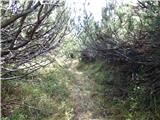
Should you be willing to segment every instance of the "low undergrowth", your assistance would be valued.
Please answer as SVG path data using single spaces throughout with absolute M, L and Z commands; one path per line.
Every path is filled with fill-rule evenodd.
M 54 64 L 51 68 L 52 69 L 42 69 L 35 73 L 31 76 L 29 76 L 23 79 L 19 79 L 11 81 L 2 81 L 2 120 L 53 120 L 70 119 L 72 116 L 72 104 L 69 100 L 69 96 L 70 94 L 68 90 L 67 85 L 72 81 L 73 77 L 63 69 L 57 65 Z
M 93 113 L 93 118 L 99 118 L 113 120 L 156 120 L 160 119 L 159 108 L 158 104 L 150 103 L 150 106 L 146 107 L 145 96 L 145 89 L 140 86 L 128 86 L 127 90 L 127 94 L 123 91 L 121 91 L 121 87 L 118 86 L 121 81 L 117 70 L 107 65 L 103 62 L 98 60 L 92 63 L 88 63 L 80 62 L 77 67 L 78 71 L 77 71 L 72 68 L 72 71 L 67 70 L 55 64 L 46 68 L 40 70 L 32 75 L 22 79 L 18 79 L 13 81 L 2 81 L 2 120 L 72 120 L 76 116 L 74 112 L 77 112 L 77 117 L 80 111 L 78 110 L 79 106 L 75 106 L 77 101 L 85 111 L 87 108 L 88 112 L 84 115 L 92 116 L 89 114 Z M 151 111 L 149 108 L 153 106 L 153 104 L 155 109 Z M 77 100 L 76 102 L 72 99 L 74 98 Z M 82 97 L 86 99 L 78 99 Z M 85 103 L 87 99 L 88 103 Z
M 106 113 L 109 117 L 112 120 L 156 120 L 160 119 L 160 108 L 158 104 L 150 103 L 149 102 L 150 106 L 145 106 L 147 105 L 146 101 L 149 96 L 145 97 L 145 88 L 141 86 L 133 85 L 129 85 L 126 90 L 127 90 L 127 94 L 124 96 L 122 95 L 126 93 L 124 91 L 124 93 L 120 91 L 119 83 L 123 81 L 120 80 L 120 77 L 118 71 L 114 68 L 111 67 L 103 62 L 99 60 L 95 61 L 97 62 L 87 63 L 81 62 L 78 67 L 78 69 L 82 71 L 86 74 L 92 79 L 100 86 L 98 90 L 101 94 L 101 106 L 106 109 Z M 155 109 L 153 110 L 150 109 L 153 105 Z M 117 110 L 118 108 L 119 114 L 116 114 Z

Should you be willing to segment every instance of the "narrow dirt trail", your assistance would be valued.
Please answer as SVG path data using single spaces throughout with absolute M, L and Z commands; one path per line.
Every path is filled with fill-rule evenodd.
M 73 116 L 72 120 L 114 120 L 116 119 L 112 119 L 110 115 L 108 114 L 114 114 L 114 109 L 112 109 L 104 107 L 104 99 L 106 99 L 98 89 L 101 89 L 102 86 L 97 84 L 93 79 L 94 78 L 89 78 L 86 74 L 76 69 L 79 62 L 78 60 L 74 60 L 71 62 L 61 62 L 64 60 L 57 59 L 59 60 L 58 62 L 61 66 L 65 66 L 67 72 L 71 73 L 74 80 L 70 82 L 70 83 L 68 86 L 70 94 L 70 99 L 72 104 L 73 102 Z M 117 119 L 115 120 L 120 120 L 121 119 Z
M 96 86 L 95 82 L 92 80 L 86 75 L 84 73 L 77 70 L 76 67 L 78 65 L 78 61 L 73 61 L 71 65 L 69 70 L 73 75 L 75 79 L 74 82 L 73 81 L 71 85 L 70 83 L 70 88 L 71 98 L 74 104 L 74 115 L 73 120 L 103 120 L 103 116 L 96 116 L 98 107 L 94 98 L 93 99 L 94 91 L 94 90 Z
M 83 75 L 83 73 L 78 71 L 75 69 L 71 68 L 70 70 L 74 76 L 76 80 L 71 85 L 71 97 L 74 103 L 75 108 L 74 109 L 74 118 L 72 119 L 77 120 L 93 119 L 92 118 L 92 111 L 90 109 L 91 105 L 92 107 L 93 102 L 91 98 L 90 99 L 91 95 L 91 92 L 89 88 L 87 91 L 87 87 L 89 83 L 89 81 L 88 77 Z

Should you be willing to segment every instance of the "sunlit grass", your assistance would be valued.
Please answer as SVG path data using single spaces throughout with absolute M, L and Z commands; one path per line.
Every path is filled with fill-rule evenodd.
M 9 91 L 2 92 L 2 98 L 6 100 L 3 101 L 9 102 L 6 104 L 10 104 L 10 100 L 14 98 L 18 98 L 18 99 L 9 114 L 8 117 L 3 117 L 2 120 L 27 120 L 31 119 L 38 120 L 52 120 L 54 119 L 61 120 L 63 119 L 68 120 L 72 118 L 72 111 L 73 113 L 72 103 L 70 103 L 69 96 L 70 94 L 67 87 L 71 80 L 73 79 L 70 74 L 69 74 L 62 68 L 55 64 L 52 67 L 44 69 L 40 69 L 38 72 L 33 75 L 35 77 L 28 77 L 31 79 L 30 81 L 27 77 L 27 82 L 26 80 L 20 81 L 22 80 L 17 80 L 10 83 L 6 82 L 2 83 L 3 87 L 8 87 Z M 18 95 L 17 92 L 21 92 Z

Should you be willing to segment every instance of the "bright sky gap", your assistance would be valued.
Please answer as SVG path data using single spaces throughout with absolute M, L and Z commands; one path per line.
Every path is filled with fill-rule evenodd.
M 84 7 L 83 6 L 84 3 L 88 4 L 86 8 L 87 11 L 92 13 L 93 17 L 94 17 L 95 21 L 100 21 L 102 17 L 101 15 L 102 11 L 102 8 L 105 7 L 107 2 L 116 2 L 118 4 L 126 3 L 133 4 L 134 4 L 138 1 L 136 0 L 66 0 L 67 5 L 70 9 L 71 7 L 72 16 L 73 14 L 72 18 L 73 17 L 83 16 L 84 15 L 83 10 Z

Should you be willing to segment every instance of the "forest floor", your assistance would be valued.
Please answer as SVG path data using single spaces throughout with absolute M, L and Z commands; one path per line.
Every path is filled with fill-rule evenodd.
M 69 85 L 70 98 L 73 104 L 73 120 L 115 120 L 111 117 L 113 117 L 113 115 L 119 115 L 120 113 L 120 109 L 116 108 L 110 108 L 105 106 L 106 99 L 104 95 L 102 94 L 102 90 L 103 86 L 100 85 L 95 82 L 93 78 L 90 77 L 82 71 L 78 70 L 77 67 L 79 65 L 79 61 L 77 60 L 73 60 L 72 62 L 68 63 L 66 62 L 64 66 L 68 66 L 68 68 L 67 70 L 73 75 L 74 79 Z M 60 62 L 59 60 L 59 64 L 64 65 Z M 118 117 L 120 119 L 118 120 L 122 119 Z
M 75 60 L 69 70 L 74 75 L 75 81 L 71 84 L 70 85 L 70 91 L 72 100 L 74 104 L 74 120 L 88 120 L 95 119 L 95 113 L 96 115 L 95 110 L 97 107 L 98 106 L 94 103 L 96 102 L 94 98 L 93 100 L 93 96 L 95 84 L 92 80 L 87 77 L 89 76 L 84 75 L 83 72 L 77 70 L 76 67 L 76 62 Z
M 99 75 L 99 79 L 92 76 L 91 73 L 87 73 L 88 68 L 85 70 L 84 68 L 88 65 L 81 65 L 79 61 L 75 59 L 64 61 L 64 58 L 57 58 L 54 64 L 45 68 L 43 68 L 33 75 L 27 78 L 23 80 L 18 80 L 10 82 L 3 82 L 2 96 L 3 104 L 2 106 L 3 110 L 3 116 L 2 120 L 62 120 L 123 120 L 120 107 L 116 107 L 108 101 L 106 95 L 105 91 L 107 87 L 103 84 L 99 84 L 96 82 L 104 78 Z M 96 67 L 94 68 L 98 68 L 96 63 Z M 97 69 L 93 69 L 94 72 Z M 10 102 L 14 101 L 14 103 Z M 78 68 L 81 67 L 82 69 Z
M 2 81 L 2 108 L 2 120 L 159 120 L 159 116 L 157 119 L 150 119 L 153 115 L 152 113 L 142 110 L 137 110 L 139 104 L 133 99 L 120 99 L 114 96 L 119 95 L 118 91 L 112 86 L 104 83 L 112 78 L 109 77 L 111 73 L 107 70 L 102 69 L 104 63 L 100 61 L 93 63 L 84 63 L 79 61 L 78 59 L 66 60 L 60 57 L 51 65 L 41 69 L 32 75 L 27 77 L 23 79 L 18 79 L 14 81 Z M 160 114 L 157 112 L 157 116 Z M 114 90 L 116 94 L 114 95 Z

